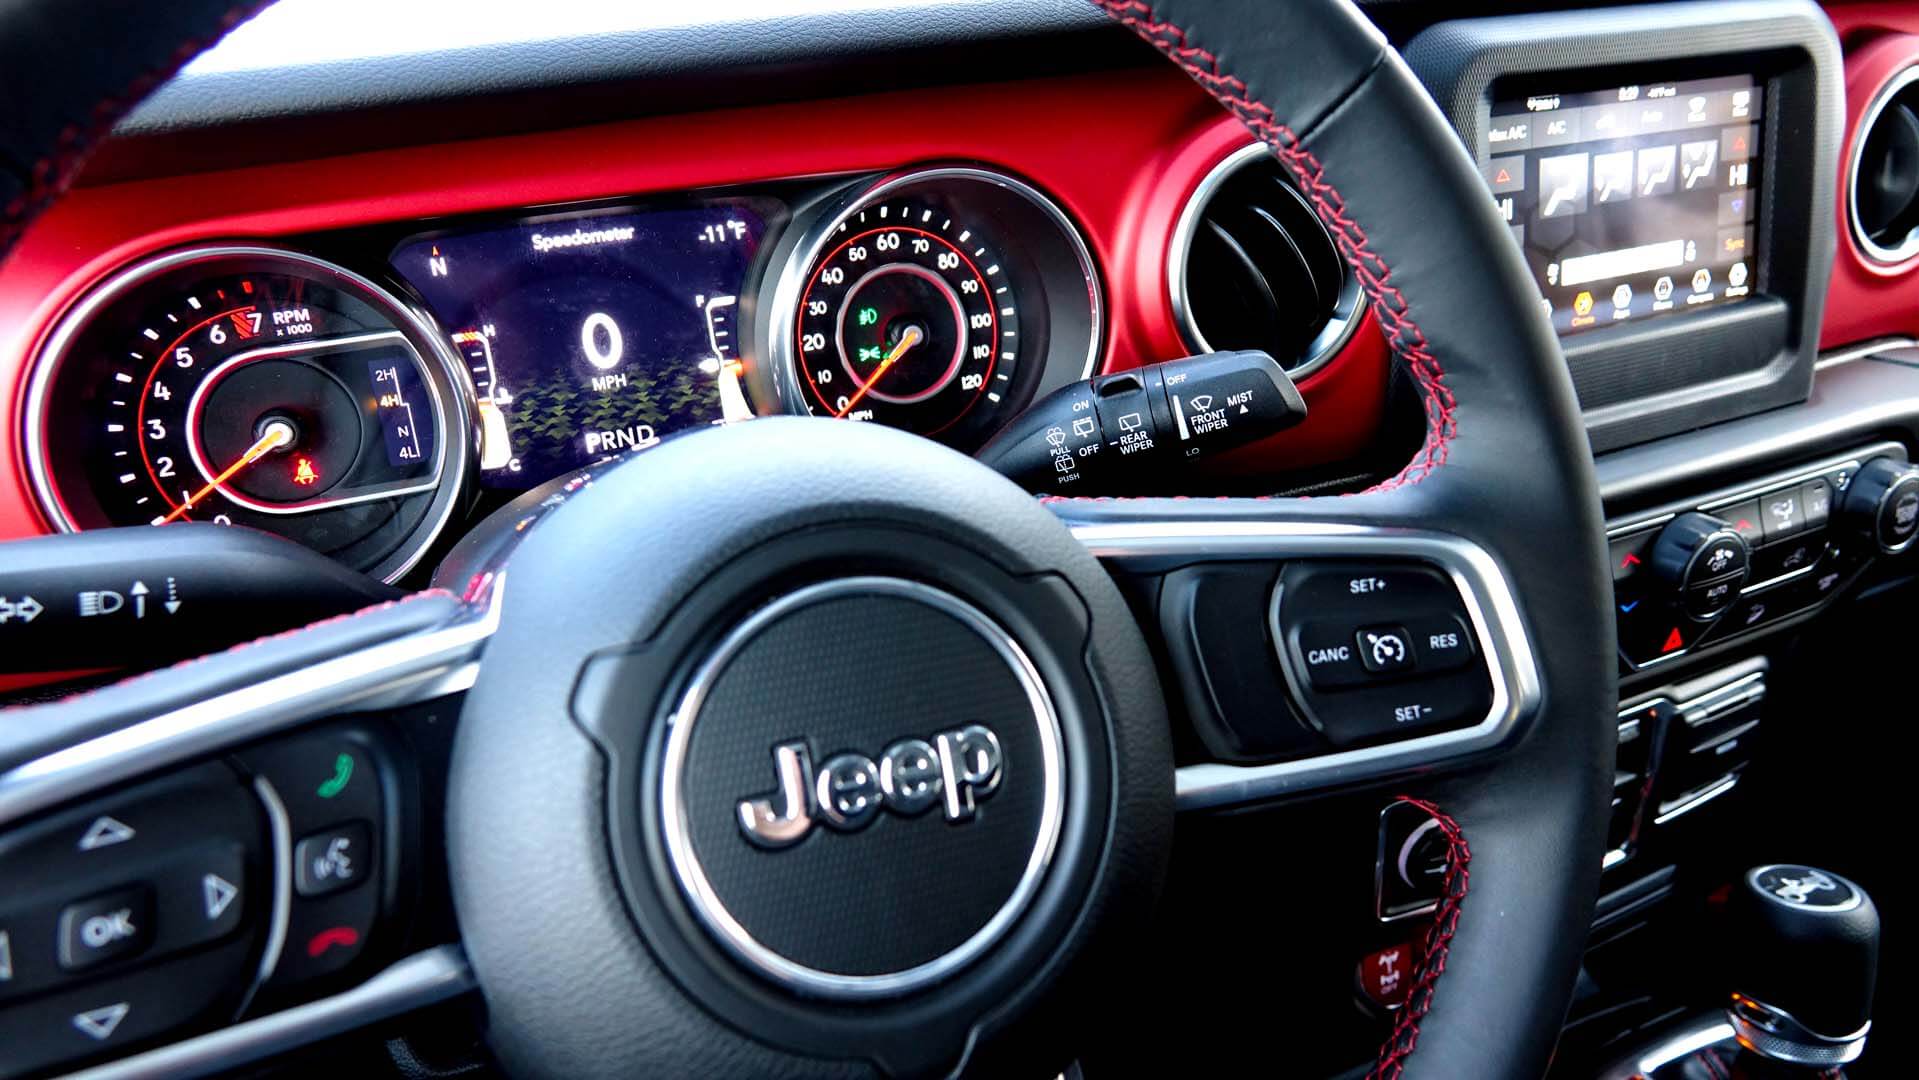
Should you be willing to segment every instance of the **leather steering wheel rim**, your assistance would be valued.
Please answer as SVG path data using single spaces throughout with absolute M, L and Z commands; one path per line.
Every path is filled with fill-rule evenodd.
M 1544 1073 L 1577 978 L 1600 875 L 1616 737 L 1617 677 L 1603 518 L 1588 444 L 1563 356 L 1536 302 L 1536 288 L 1458 137 L 1395 50 L 1349 0 L 1317 0 L 1280 6 L 1251 0 L 1094 0 L 1109 14 L 1170 58 L 1266 143 L 1312 203 L 1362 284 L 1396 357 L 1420 390 L 1428 428 L 1421 450 L 1398 475 L 1329 509 L 1329 499 L 1101 502 L 1074 509 L 1076 520 L 1338 517 L 1379 526 L 1432 527 L 1470 538 L 1495 556 L 1515 590 L 1541 671 L 1542 705 L 1533 723 L 1502 756 L 1482 767 L 1414 785 L 1418 796 L 1443 810 L 1471 869 L 1448 885 L 1409 999 L 1375 1068 L 1377 1076 L 1523 1078 Z
M 1570 997 L 1598 885 L 1612 763 L 1616 678 L 1602 522 L 1588 445 L 1561 353 L 1533 300 L 1536 291 L 1455 134 L 1394 51 L 1349 0 L 1301 0 L 1281 6 L 1258 0 L 1094 0 L 1167 56 L 1267 142 L 1318 211 L 1367 291 L 1396 356 L 1422 394 L 1428 431 L 1422 449 L 1398 476 L 1346 499 L 1094 502 L 1060 508 L 1078 520 L 1337 520 L 1445 530 L 1473 540 L 1494 555 L 1513 587 L 1541 671 L 1541 709 L 1508 746 L 1467 770 L 1418 781 L 1411 790 L 1443 811 L 1470 852 L 1429 938 L 1429 955 L 1377 1069 L 1381 1075 L 1527 1077 L 1543 1072 Z M 0 259 L 32 220 L 67 189 L 91 149 L 119 117 L 206 46 L 265 4 L 194 0 L 158 5 L 90 0 L 83 16 L 74 0 L 9 3 L 0 19 L 0 161 Z

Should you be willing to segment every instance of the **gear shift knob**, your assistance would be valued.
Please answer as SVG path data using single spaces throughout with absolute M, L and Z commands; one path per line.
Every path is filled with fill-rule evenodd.
M 1772 864 L 1748 870 L 1733 895 L 1729 910 L 1732 1002 L 1727 1012 L 1739 1042 L 1751 1051 L 1778 1061 L 1822 1069 L 1845 1064 L 1858 1058 L 1869 1030 L 1880 930 L 1878 911 L 1863 889 L 1839 875 L 1797 864 Z

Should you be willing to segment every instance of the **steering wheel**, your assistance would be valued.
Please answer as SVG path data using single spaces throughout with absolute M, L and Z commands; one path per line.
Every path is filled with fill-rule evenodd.
M 1425 443 L 1398 476 L 1349 498 L 1038 501 L 968 458 L 918 438 L 868 425 L 776 418 L 702 431 L 578 479 L 510 541 L 462 545 L 462 596 L 431 595 L 6 718 L 41 741 L 36 767 L 0 759 L 0 820 L 15 820 L 134 776 L 339 710 L 467 689 L 443 817 L 461 941 L 488 1007 L 491 1046 L 513 1073 L 532 1076 L 1051 1073 L 1092 1037 L 1099 1004 L 1137 993 L 1123 951 L 1144 926 L 1167 871 L 1176 793 L 1166 709 L 1152 654 L 1110 571 L 1226 558 L 1280 561 L 1433 558 L 1469 598 L 1497 697 L 1486 724 L 1282 769 L 1211 772 L 1208 799 L 1290 797 L 1328 787 L 1392 783 L 1436 816 L 1450 844 L 1446 888 L 1377 1075 L 1527 1077 L 1543 1072 L 1570 996 L 1597 888 L 1612 771 L 1616 677 L 1601 513 L 1585 434 L 1561 354 L 1471 160 L 1401 59 L 1349 0 L 1097 0 L 1239 117 L 1299 183 L 1356 273 L 1425 408 Z M 117 116 L 253 8 L 216 0 L 153 4 L 15 0 L 0 18 L 0 255 L 61 192 Z

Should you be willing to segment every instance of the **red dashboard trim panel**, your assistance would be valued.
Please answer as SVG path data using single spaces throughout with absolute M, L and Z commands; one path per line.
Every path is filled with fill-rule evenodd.
M 1919 12 L 1909 3 L 1871 3 L 1827 5 L 1846 56 L 1846 136 L 1841 149 L 1841 168 L 1836 209 L 1839 238 L 1821 334 L 1821 347 L 1829 349 L 1877 337 L 1919 334 L 1919 269 L 1910 263 L 1900 268 L 1886 268 L 1864 257 L 1852 238 L 1847 205 L 1851 157 L 1860 119 L 1882 86 L 1902 69 L 1919 62 Z
M 31 228 L 0 273 L 0 400 L 11 404 L 6 437 L 0 440 L 0 540 L 51 531 L 30 494 L 20 433 L 27 359 L 64 309 L 92 284 L 137 258 L 180 244 L 241 239 L 273 241 L 330 229 L 807 176 L 887 170 L 927 161 L 972 160 L 1018 173 L 1055 198 L 1080 225 L 1104 276 L 1109 317 L 1102 361 L 1109 371 L 1186 353 L 1166 289 L 1166 257 L 1179 213 L 1208 170 L 1249 140 L 1245 129 L 1179 72 L 1155 67 L 970 87 L 963 93 L 934 89 L 692 114 L 77 188 Z M 1371 316 L 1340 357 L 1304 382 L 1310 418 L 1298 428 L 1223 457 L 1215 467 L 1239 475 L 1343 460 L 1367 449 L 1381 424 L 1389 354 Z M 1919 268 L 1892 273 L 1863 259 L 1849 237 L 1841 178 L 1840 237 L 1820 344 L 1828 348 L 1893 334 L 1919 334 Z M 1848 137 L 1842 161 L 1849 161 L 1853 127 L 1885 79 L 1919 59 L 1919 14 L 1909 4 L 1874 2 L 1827 5 L 1847 54 Z
M 1175 69 L 1154 67 L 968 88 L 964 94 L 934 89 L 712 112 L 78 188 L 33 226 L 0 273 L 0 399 L 12 403 L 9 435 L 0 444 L 0 540 L 50 531 L 30 494 L 20 433 L 27 359 L 58 317 L 87 287 L 128 262 L 164 248 L 213 240 L 275 240 L 334 228 L 813 175 L 888 170 L 916 162 L 965 159 L 1013 171 L 1048 193 L 1080 224 L 1105 278 L 1109 315 L 1103 365 L 1121 368 L 1186 354 L 1166 289 L 1166 257 L 1179 213 L 1208 170 L 1250 139 L 1242 126 Z M 1300 427 L 1238 452 L 1221 464 L 1234 472 L 1330 462 L 1351 456 L 1371 444 L 1380 422 L 1387 374 L 1387 352 L 1375 327 L 1357 333 L 1343 356 L 1304 382 L 1311 417 Z

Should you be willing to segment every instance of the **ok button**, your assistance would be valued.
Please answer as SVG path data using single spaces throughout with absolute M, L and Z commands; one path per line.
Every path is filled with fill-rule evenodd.
M 58 937 L 60 964 L 66 971 L 79 970 L 140 951 L 152 940 L 152 902 L 148 890 L 141 885 L 90 898 L 68 906 L 60 915 Z

